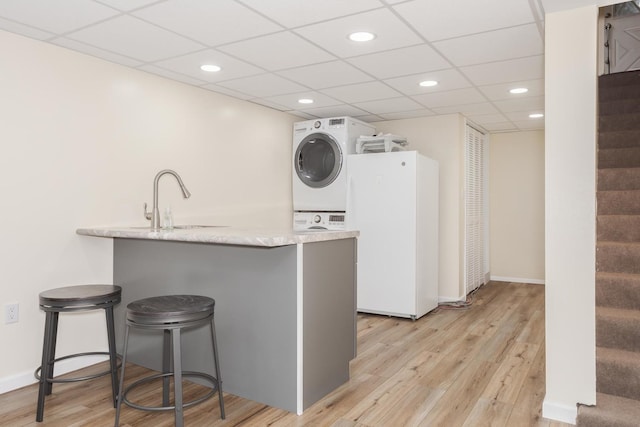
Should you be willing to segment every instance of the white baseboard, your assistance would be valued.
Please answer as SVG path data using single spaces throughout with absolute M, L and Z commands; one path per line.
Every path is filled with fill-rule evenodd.
M 545 418 L 570 424 L 574 425 L 576 424 L 577 410 L 577 405 L 572 405 L 574 406 L 549 401 L 545 398 L 543 402 L 542 409 L 542 414 L 543 418 Z
M 64 360 L 56 363 L 54 375 L 60 375 L 90 366 L 103 361 L 108 360 L 108 356 L 104 355 L 90 355 L 86 356 Z M 34 370 L 17 374 L 2 378 L 0 378 L 0 394 L 8 392 L 36 383 L 37 381 L 34 376 L 35 367 Z
M 439 296 L 438 299 L 438 303 L 445 303 L 460 302 L 465 300 L 465 298 L 463 297 L 451 297 Z
M 539 279 L 518 278 L 514 277 L 492 276 L 491 275 L 491 280 L 493 281 L 508 282 L 518 283 L 535 284 L 539 284 L 544 285 L 546 281 Z

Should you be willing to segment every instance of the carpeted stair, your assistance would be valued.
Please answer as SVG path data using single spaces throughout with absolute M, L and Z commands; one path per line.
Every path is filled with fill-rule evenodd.
M 578 406 L 577 425 L 587 427 L 640 426 L 640 71 L 600 76 L 599 81 L 599 108 L 597 224 L 596 285 L 596 363 L 597 393 L 595 406 Z

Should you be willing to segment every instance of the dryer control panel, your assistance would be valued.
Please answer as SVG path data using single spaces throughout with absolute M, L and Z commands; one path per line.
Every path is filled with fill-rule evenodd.
M 300 211 L 294 212 L 293 225 L 293 230 L 305 230 L 316 229 L 323 230 L 321 229 L 330 230 L 345 230 L 345 212 L 319 212 Z

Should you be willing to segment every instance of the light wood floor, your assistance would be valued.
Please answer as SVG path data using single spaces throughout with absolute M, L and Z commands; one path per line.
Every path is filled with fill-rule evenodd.
M 416 321 L 372 315 L 360 315 L 358 319 L 358 357 L 351 363 L 351 380 L 308 409 L 300 416 L 231 395 L 225 394 L 226 421 L 219 420 L 217 397 L 185 410 L 185 425 L 190 426 L 331 426 L 335 427 L 414 426 L 568 426 L 541 418 L 541 406 L 545 388 L 544 311 L 544 286 L 491 282 L 475 293 L 472 307 L 467 310 L 439 309 Z M 44 426 L 112 426 L 115 412 L 110 401 L 110 384 L 107 377 L 71 384 L 55 384 L 53 394 L 46 400 Z M 0 396 L 0 426 L 34 426 L 37 387 L 33 385 Z M 122 407 L 121 426 L 173 426 L 173 412 L 151 413 Z M 143 367 L 131 366 L 127 371 L 127 382 L 149 373 Z M 185 391 L 185 400 L 203 389 L 192 383 Z M 153 404 L 150 390 L 140 390 L 141 402 Z

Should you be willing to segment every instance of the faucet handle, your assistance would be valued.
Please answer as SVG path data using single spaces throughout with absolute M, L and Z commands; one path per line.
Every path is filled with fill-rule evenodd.
M 148 212 L 147 209 L 147 204 L 145 201 L 144 206 L 144 215 L 147 220 L 152 220 L 152 212 Z

